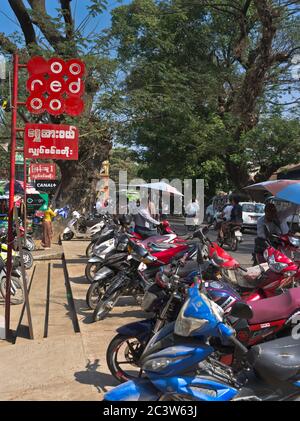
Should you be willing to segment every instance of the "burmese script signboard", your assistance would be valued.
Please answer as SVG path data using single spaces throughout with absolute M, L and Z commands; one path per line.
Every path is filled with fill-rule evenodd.
M 56 165 L 53 163 L 43 163 L 35 164 L 37 163 L 33 163 L 31 164 L 30 165 L 30 176 L 31 180 L 55 180 L 56 178 Z
M 25 158 L 38 159 L 49 159 L 72 160 L 78 160 L 78 130 L 75 126 L 50 124 L 39 124 L 25 123 L 24 140 L 24 150 Z

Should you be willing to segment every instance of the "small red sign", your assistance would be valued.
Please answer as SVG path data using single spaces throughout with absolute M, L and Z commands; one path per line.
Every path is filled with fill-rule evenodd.
M 53 163 L 42 163 L 38 164 L 30 164 L 30 176 L 31 180 L 55 180 L 56 178 L 56 165 Z
M 50 124 L 37 124 L 25 123 L 24 142 L 24 148 L 25 158 L 38 159 L 51 159 L 74 160 L 78 160 L 78 129 L 74 126 Z
M 81 98 L 84 93 L 84 83 L 82 79 L 85 72 L 85 64 L 80 60 L 76 59 L 72 59 L 66 62 L 59 58 L 52 58 L 48 61 L 41 57 L 36 56 L 30 59 L 26 66 L 29 73 L 29 77 L 26 83 L 26 88 L 29 93 L 26 103 L 27 110 L 33 114 L 40 114 L 46 111 L 52 115 L 58 115 L 66 113 L 72 116 L 76 116 L 81 114 L 84 108 L 84 102 Z

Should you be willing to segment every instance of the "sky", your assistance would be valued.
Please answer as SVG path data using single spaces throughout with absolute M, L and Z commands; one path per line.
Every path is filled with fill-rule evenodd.
M 87 34 L 94 30 L 96 32 L 110 26 L 111 18 L 110 11 L 121 4 L 126 4 L 130 3 L 130 0 L 109 0 L 107 11 L 95 18 L 91 18 L 89 19 L 85 29 L 85 34 Z M 15 31 L 20 30 L 20 27 L 9 4 L 8 0 L 0 0 L 0 31 L 8 35 Z M 72 0 L 71 5 L 73 13 L 75 17 L 75 26 L 78 27 L 87 14 L 86 7 L 92 3 L 88 0 Z M 46 0 L 47 12 L 52 16 L 56 16 L 56 8 L 59 7 L 59 0 Z M 24 0 L 24 4 L 29 8 L 28 0 Z

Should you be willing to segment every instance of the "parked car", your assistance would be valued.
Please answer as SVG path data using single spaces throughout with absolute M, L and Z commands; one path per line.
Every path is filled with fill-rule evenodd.
M 295 232 L 300 231 L 300 207 L 297 209 L 299 209 L 297 213 L 288 217 L 287 220 L 288 224 L 290 227 L 291 231 Z M 278 211 L 284 210 L 290 206 L 292 206 L 290 202 L 278 199 L 273 196 L 270 197 L 266 199 L 266 203 L 274 203 Z
M 243 219 L 242 230 L 249 229 L 256 229 L 257 225 L 257 219 L 264 215 L 264 212 L 265 204 L 261 203 L 249 202 L 239 202 L 242 207 L 243 215 Z

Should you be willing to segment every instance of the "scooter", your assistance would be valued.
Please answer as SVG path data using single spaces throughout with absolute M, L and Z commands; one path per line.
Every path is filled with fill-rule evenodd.
M 104 227 L 105 223 L 102 218 L 101 220 L 98 219 L 86 220 L 79 212 L 75 211 L 72 214 L 72 219 L 68 222 L 67 226 L 64 230 L 61 238 L 65 241 L 71 240 L 73 237 L 82 239 L 85 238 L 89 238 L 99 231 Z
M 202 282 L 198 280 L 188 292 L 188 298 L 182 308 L 175 322 L 167 325 L 154 335 L 149 342 L 141 357 L 141 364 L 145 377 L 129 381 L 116 387 L 105 394 L 104 401 L 191 401 L 286 400 L 298 400 L 300 395 L 300 341 L 289 337 L 282 338 L 252 347 L 250 351 L 236 338 L 234 329 L 228 325 L 222 309 L 199 290 Z M 216 356 L 218 340 L 223 345 L 233 346 L 238 352 L 246 370 L 242 370 L 237 373 L 231 368 L 220 362 Z M 230 316 L 242 320 L 250 320 L 253 316 L 252 308 L 244 303 L 237 303 L 232 307 Z
M 241 224 L 230 224 L 230 226 L 228 226 L 226 230 L 223 234 L 225 238 L 218 237 L 218 243 L 220 246 L 227 245 L 230 247 L 231 251 L 235 251 L 238 249 L 238 245 L 242 242 L 242 239 Z

